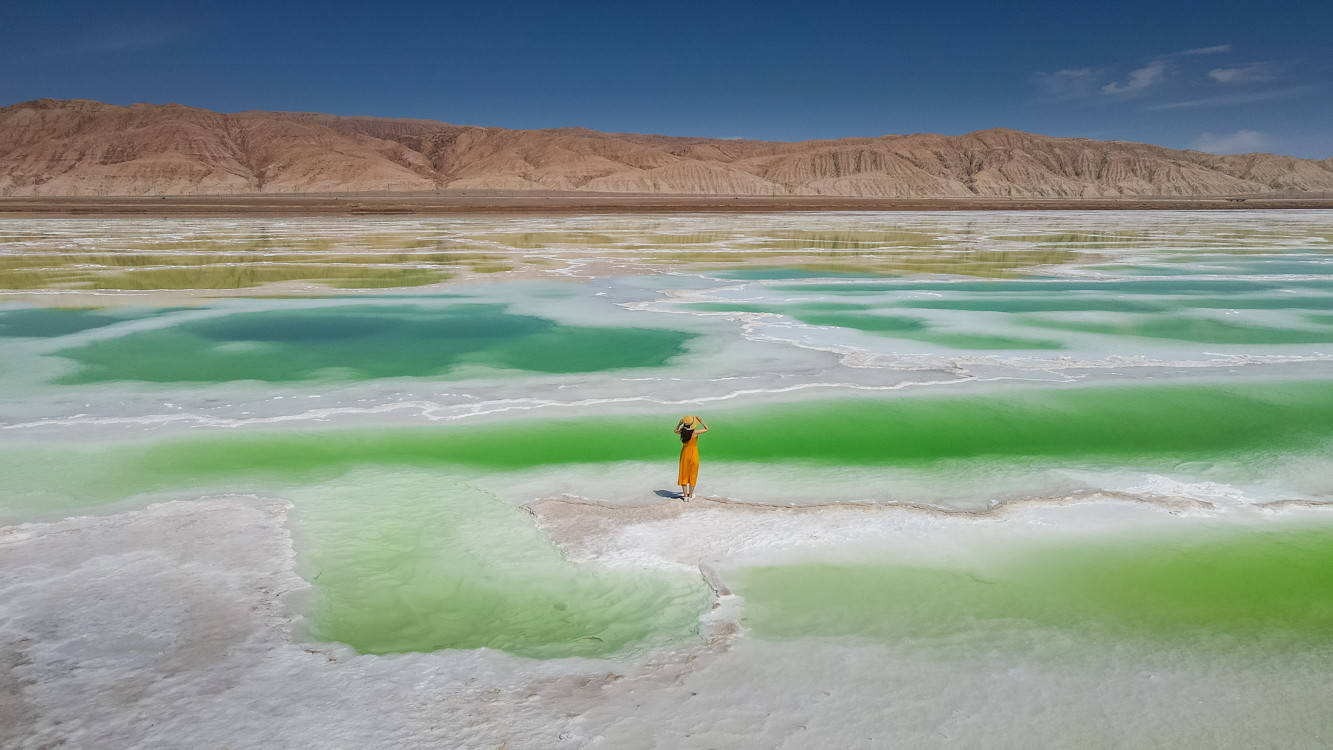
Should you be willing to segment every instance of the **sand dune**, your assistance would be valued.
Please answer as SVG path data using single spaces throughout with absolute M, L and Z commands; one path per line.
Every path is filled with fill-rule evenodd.
M 576 191 L 647 194 L 891 198 L 1007 197 L 1042 198 L 1185 197 L 1333 191 L 1333 159 L 1319 161 L 1267 154 L 1223 156 L 1136 143 L 1048 137 L 1000 128 L 955 136 L 920 134 L 788 143 L 605 133 L 584 129 L 520 130 L 452 125 L 438 121 L 255 111 L 228 114 L 171 104 L 119 106 L 85 100 L 37 100 L 0 108 L 0 196 L 204 195 L 438 191 L 443 190 Z

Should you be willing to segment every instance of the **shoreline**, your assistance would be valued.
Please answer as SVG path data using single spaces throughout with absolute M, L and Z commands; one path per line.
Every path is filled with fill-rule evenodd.
M 425 193 L 154 196 L 95 197 L 0 197 L 0 218 L 83 217 L 192 217 L 225 216 L 261 217 L 310 216 L 430 216 L 464 214 L 528 214 L 723 213 L 913 211 L 1063 211 L 1165 210 L 1212 211 L 1292 209 L 1333 210 L 1333 197 L 1102 198 L 1092 199 L 1002 198 L 861 198 L 818 196 L 755 196 L 516 192 L 477 192 Z

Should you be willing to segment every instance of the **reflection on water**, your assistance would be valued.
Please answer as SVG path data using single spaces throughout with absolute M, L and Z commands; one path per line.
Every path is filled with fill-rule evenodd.
M 634 274 L 683 269 L 725 271 L 760 264 L 789 273 L 894 275 L 937 274 L 988 278 L 1017 277 L 1075 263 L 1123 274 L 1154 273 L 1151 267 L 1123 263 L 1124 256 L 1151 255 L 1152 264 L 1220 263 L 1219 272 L 1301 273 L 1327 262 L 1333 235 L 1319 217 L 1294 214 L 1232 214 L 1202 222 L 1193 214 L 1134 215 L 1135 230 L 1107 214 L 1026 214 L 837 214 L 641 217 L 230 220 L 216 219 L 10 221 L 0 240 L 0 289 L 167 290 L 226 290 L 300 281 L 345 288 L 417 286 L 496 275 L 545 275 Z M 1260 258 L 1244 268 L 1233 266 L 1237 259 L 1302 250 L 1305 257 Z

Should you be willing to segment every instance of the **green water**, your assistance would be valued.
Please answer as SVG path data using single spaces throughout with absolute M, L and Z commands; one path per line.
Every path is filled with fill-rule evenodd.
M 762 313 L 776 313 L 782 311 L 776 306 L 745 303 L 722 303 L 700 302 L 698 303 L 689 303 L 686 309 L 691 311 L 706 312 Z
M 878 333 L 910 333 L 922 330 L 926 327 L 925 321 L 909 317 L 846 313 L 803 313 L 798 316 L 801 321 L 811 325 L 849 328 Z
M 691 311 L 712 312 L 747 312 L 801 315 L 802 314 L 849 311 L 860 311 L 874 309 L 875 305 L 866 304 L 831 302 L 815 302 L 780 305 L 770 304 L 718 302 L 694 302 L 684 304 L 683 308 Z
M 1029 325 L 1052 329 L 1109 335 L 1221 344 L 1304 344 L 1333 342 L 1333 327 L 1323 330 L 1247 325 L 1204 318 L 1194 318 L 1178 315 L 1169 317 L 1129 318 L 1121 321 L 1101 323 L 1032 318 L 1025 321 Z
M 980 298 L 894 301 L 885 303 L 813 302 L 770 304 L 751 302 L 704 302 L 686 303 L 686 309 L 713 312 L 757 312 L 798 314 L 802 311 L 851 310 L 879 310 L 897 308 L 1013 313 L 1044 312 L 1092 312 L 1161 313 L 1192 309 L 1231 309 L 1320 310 L 1333 309 L 1333 297 L 1288 295 L 1265 297 L 1244 297 L 1228 296 L 1214 300 L 1195 298 L 1166 298 L 1156 301 L 1134 300 L 1083 295 L 1074 297 L 1046 298 L 1039 296 L 1002 296 L 988 295 Z
M 948 348 L 964 350 L 1053 350 L 1065 348 L 1060 342 L 1040 339 L 993 335 L 977 332 L 943 332 L 929 330 L 925 321 L 915 318 L 866 313 L 877 306 L 850 303 L 818 302 L 783 305 L 767 305 L 748 303 L 701 303 L 688 303 L 688 310 L 705 312 L 746 312 L 784 314 L 789 315 L 806 324 L 854 329 L 866 332 L 925 342 Z M 945 307 L 949 305 L 923 305 L 919 307 Z M 1039 306 L 1035 309 L 1058 309 Z M 992 309 L 984 306 L 972 309 Z
M 1057 350 L 1065 347 L 1057 341 L 987 334 L 979 331 L 933 331 L 925 321 L 915 318 L 875 314 L 794 312 L 795 317 L 802 322 L 811 325 L 847 328 L 874 334 L 925 342 L 948 348 L 962 350 Z
M 469 486 L 462 475 L 360 469 L 334 482 L 284 492 L 294 501 L 303 542 L 300 564 L 319 591 L 310 622 L 313 638 L 345 642 L 363 653 L 378 653 L 490 647 L 529 657 L 602 656 L 695 636 L 699 615 L 706 611 L 712 593 L 696 573 L 601 569 L 566 562 L 522 511 Z
M 1241 461 L 1261 468 L 1292 454 L 1317 454 L 1333 442 L 1333 388 L 1328 381 L 1212 385 L 1148 386 L 1007 392 L 961 397 L 873 397 L 706 411 L 711 431 L 700 444 L 704 461 L 903 467 L 956 466 L 957 461 L 1093 464 L 1166 471 L 1184 461 Z M 113 502 L 135 494 L 188 487 L 225 486 L 238 491 L 259 490 L 273 483 L 319 482 L 360 466 L 470 467 L 474 470 L 518 470 L 547 466 L 624 461 L 674 461 L 676 445 L 667 427 L 679 416 L 675 411 L 656 415 L 525 421 L 485 425 L 426 428 L 220 433 L 161 442 L 15 446 L 0 455 L 0 468 L 9 489 L 0 500 L 0 514 L 21 516 L 27 512 Z
M 977 331 L 934 331 L 925 321 L 915 318 L 874 314 L 796 312 L 795 317 L 802 322 L 810 325 L 846 328 L 889 337 L 919 341 L 955 350 L 1056 350 L 1065 348 L 1063 344 L 1056 341 L 1008 336 L 991 335 Z
M 901 303 L 902 307 L 918 309 L 936 309 L 1011 313 L 1032 312 L 1075 311 L 1151 312 L 1161 312 L 1169 308 L 1165 305 L 1131 300 L 1080 297 L 1048 299 L 1033 297 L 1020 297 L 998 298 L 989 297 L 985 299 L 944 300 L 915 300 Z
M 1008 553 L 979 553 L 983 561 L 967 569 L 889 564 L 804 564 L 741 569 L 730 583 L 745 600 L 744 623 L 759 637 L 854 636 L 883 639 L 936 638 L 1016 628 L 1052 628 L 1073 632 L 1109 631 L 1113 634 L 1239 645 L 1252 638 L 1263 638 L 1266 644 L 1333 646 L 1333 526 L 1312 529 L 1215 532 L 1197 530 L 1158 539 L 1047 544 Z
M 1015 324 L 1044 329 L 1132 338 L 1235 345 L 1253 344 L 1272 345 L 1323 344 L 1333 342 L 1333 329 L 1328 328 L 1328 315 L 1306 314 L 1307 326 L 1283 327 L 1247 324 L 1185 315 L 1191 309 L 1224 309 L 1321 310 L 1333 305 L 1333 298 L 1302 296 L 1237 297 L 1227 294 L 1216 300 L 1195 296 L 1167 297 L 1152 301 L 1096 296 L 1085 293 L 1060 292 L 1052 295 L 987 295 L 981 298 L 892 301 L 883 303 L 823 302 L 699 302 L 682 305 L 686 310 L 712 312 L 755 312 L 786 315 L 808 325 L 845 328 L 884 336 L 925 342 L 956 350 L 1056 350 L 1066 348 L 1066 344 L 1048 339 L 989 334 L 984 321 L 977 321 L 971 330 L 939 330 L 924 319 L 884 313 L 907 310 L 943 310 L 1013 314 Z M 1066 320 L 1039 313 L 1106 312 L 1126 314 L 1121 319 L 1107 321 Z M 817 286 L 822 290 L 837 288 L 858 296 L 869 288 L 881 289 L 882 285 Z M 956 290 L 964 284 L 950 284 L 949 290 Z
M 1133 265 L 1110 263 L 1098 264 L 1094 266 L 1099 272 L 1135 276 L 1197 275 L 1202 272 L 1217 274 L 1238 275 L 1277 275 L 1281 274 L 1300 275 L 1327 275 L 1330 270 L 1329 256 L 1320 254 L 1306 254 L 1288 251 L 1277 257 L 1247 257 L 1243 254 L 1227 255 L 1190 256 L 1176 258 L 1158 258 L 1150 262 Z
M 878 278 L 877 274 L 868 272 L 844 271 L 834 271 L 806 268 L 797 268 L 785 266 L 771 266 L 767 267 L 736 269 L 715 272 L 711 275 L 726 279 L 747 280 L 777 280 L 835 278 Z
M 1187 301 L 1172 300 L 1170 304 L 1181 309 L 1195 308 L 1200 309 L 1235 309 L 1239 310 L 1254 309 L 1300 310 L 1304 309 L 1315 310 L 1333 309 L 1333 297 L 1319 296 L 1282 295 L 1274 297 L 1236 297 L 1228 296 L 1217 300 L 1199 299 L 1191 299 Z
M 160 382 L 292 381 L 441 375 L 464 364 L 550 373 L 578 372 L 663 365 L 683 351 L 692 334 L 656 329 L 563 326 L 544 318 L 509 313 L 500 305 L 465 304 L 445 306 L 354 306 L 231 314 L 107 339 L 59 351 L 58 355 L 77 361 L 79 369 L 59 381 L 68 384 L 124 380 Z
M 1333 292 L 1333 282 L 1322 280 L 1270 281 L 1238 279 L 1157 279 L 1141 280 L 1079 281 L 1032 278 L 1028 280 L 924 282 L 905 281 L 866 283 L 821 283 L 776 285 L 772 289 L 785 292 L 857 294 L 879 294 L 884 292 L 934 290 L 938 291 L 999 293 L 1102 292 L 1151 295 L 1217 295 L 1265 292 L 1288 288 L 1294 288 Z
M 0 337 L 45 338 L 62 336 L 124 322 L 152 317 L 177 311 L 181 308 L 127 309 L 111 311 L 53 308 L 29 308 L 0 311 Z
M 1056 350 L 1066 348 L 1060 342 L 1038 339 L 989 335 L 978 333 L 949 333 L 922 333 L 911 338 L 953 349 L 968 350 Z
M 1011 392 L 962 397 L 868 398 L 720 410 L 706 414 L 712 429 L 700 448 L 707 458 L 732 461 L 785 461 L 861 465 L 921 465 L 943 460 L 990 458 L 1156 460 L 1195 460 L 1249 452 L 1314 449 L 1333 436 L 1333 389 L 1327 381 L 1219 386 L 1154 386 Z M 661 428 L 677 418 L 674 412 L 657 417 L 593 418 L 416 430 L 251 435 L 236 439 L 224 436 L 176 442 L 155 447 L 148 457 L 157 466 L 176 467 L 188 476 L 215 472 L 230 473 L 247 467 L 280 470 L 331 467 L 363 461 L 421 465 L 453 463 L 504 469 L 575 463 L 670 458 L 671 435 Z

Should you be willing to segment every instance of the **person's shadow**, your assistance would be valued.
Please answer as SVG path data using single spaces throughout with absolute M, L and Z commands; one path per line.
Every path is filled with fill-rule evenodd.
M 668 490 L 656 490 L 655 493 L 659 497 L 671 499 L 680 499 L 682 496 L 681 492 Z

